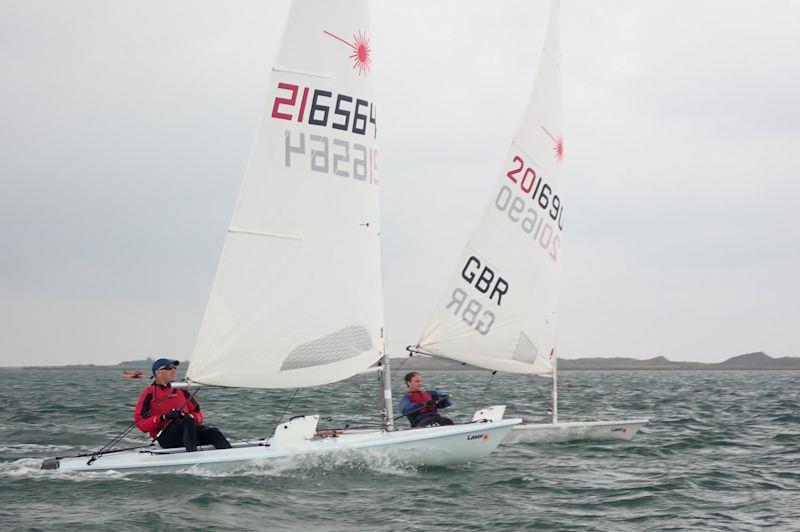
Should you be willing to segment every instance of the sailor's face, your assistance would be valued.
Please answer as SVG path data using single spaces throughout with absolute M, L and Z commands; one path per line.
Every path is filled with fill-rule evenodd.
M 417 391 L 422 389 L 422 379 L 421 375 L 414 375 L 408 383 L 408 387 L 410 391 Z
M 174 367 L 168 368 L 160 369 L 156 371 L 156 382 L 161 385 L 165 385 L 174 381 L 176 376 L 177 368 L 173 366 Z

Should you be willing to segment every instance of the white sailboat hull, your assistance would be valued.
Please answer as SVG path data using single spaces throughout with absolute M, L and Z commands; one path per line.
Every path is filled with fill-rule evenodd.
M 503 441 L 503 445 L 522 443 L 554 443 L 593 440 L 631 440 L 643 425 L 649 422 L 649 419 L 634 419 L 630 420 L 583 422 L 564 422 L 533 424 L 527 423 L 514 426 Z
M 44 461 L 42 468 L 79 471 L 136 470 L 170 471 L 195 467 L 213 471 L 230 471 L 253 463 L 316 454 L 354 452 L 377 453 L 399 463 L 410 465 L 445 466 L 460 464 L 484 459 L 496 449 L 515 425 L 521 423 L 522 419 L 514 418 L 491 422 L 484 422 L 387 432 L 383 431 L 347 431 L 334 437 L 317 437 L 297 442 L 254 445 L 237 445 L 230 449 L 210 449 L 188 453 L 183 449 L 155 449 L 151 447 L 103 455 L 89 465 L 89 456 L 49 459 Z

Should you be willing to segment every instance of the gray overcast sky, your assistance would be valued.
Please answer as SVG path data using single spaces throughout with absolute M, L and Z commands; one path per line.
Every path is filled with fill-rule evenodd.
M 158 354 L 190 356 L 265 95 L 269 72 L 288 7 L 288 2 L 128 2 L 1 0 L 0 13 L 0 365 L 112 362 Z M 798 225 L 800 152 L 800 3 L 789 1 L 632 1 L 564 0 L 562 7 L 566 200 L 560 341 L 561 356 L 666 356 L 674 360 L 719 361 L 736 354 L 762 349 L 774 356 L 800 355 L 800 229 Z M 486 199 L 529 93 L 543 40 L 549 1 L 373 2 L 373 66 L 378 86 L 387 327 L 390 351 L 397 356 L 420 335 Z

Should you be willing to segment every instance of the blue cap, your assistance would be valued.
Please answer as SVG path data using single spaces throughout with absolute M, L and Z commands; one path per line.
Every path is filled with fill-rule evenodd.
M 153 374 L 160 369 L 171 369 L 171 368 L 179 365 L 179 361 L 171 359 L 164 358 L 160 358 L 154 362 L 152 366 L 152 370 Z

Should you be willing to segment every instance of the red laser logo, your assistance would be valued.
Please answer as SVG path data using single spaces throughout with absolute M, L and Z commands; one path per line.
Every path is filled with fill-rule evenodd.
M 371 55 L 371 50 L 369 47 L 369 40 L 366 33 L 360 31 L 352 36 L 355 43 L 350 43 L 338 36 L 324 30 L 324 34 L 334 38 L 350 47 L 354 51 L 350 56 L 353 61 L 353 69 L 357 70 L 359 76 L 366 76 L 370 69 L 372 60 Z
M 542 130 L 552 139 L 555 145 L 554 148 L 554 156 L 559 164 L 562 162 L 564 149 L 563 146 L 563 139 L 561 135 L 555 136 L 548 131 L 544 126 L 541 126 Z

